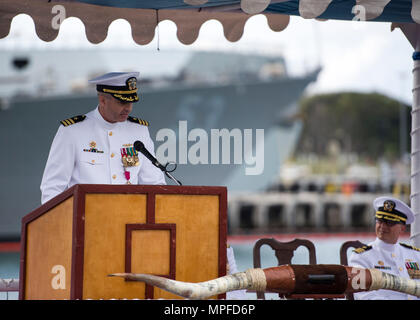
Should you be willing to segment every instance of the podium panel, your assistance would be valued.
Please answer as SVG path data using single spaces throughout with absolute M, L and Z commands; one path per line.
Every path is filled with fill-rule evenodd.
M 219 277 L 219 267 L 218 263 L 219 249 L 219 232 L 215 232 L 219 227 L 219 215 L 213 214 L 201 214 L 204 212 L 219 212 L 219 201 L 218 196 L 212 195 L 156 195 L 156 212 L 155 219 L 156 223 L 175 223 L 177 227 L 176 253 L 177 257 L 176 262 L 176 279 L 181 281 L 196 282 L 200 282 Z M 154 288 L 154 295 L 168 299 L 174 299 L 179 297 L 158 288 Z M 198 232 L 192 232 L 192 230 L 201 230 Z M 226 243 L 224 249 L 226 254 Z
M 73 196 L 55 207 L 47 214 L 41 216 L 28 225 L 27 229 L 26 244 L 26 274 L 25 291 L 28 296 L 34 299 L 70 299 L 70 277 L 60 278 L 65 279 L 65 283 L 60 283 L 59 278 L 53 278 L 60 271 L 56 266 L 61 266 L 66 270 L 71 270 L 72 237 L 73 207 Z M 55 287 L 61 287 L 61 290 L 49 290 Z M 44 283 L 49 285 L 39 287 L 39 283 Z
M 124 272 L 145 273 L 158 275 L 182 281 L 195 282 L 206 281 L 226 274 L 227 191 L 224 187 L 174 186 L 148 186 L 76 185 L 56 197 L 22 219 L 22 244 L 20 276 L 20 299 L 176 299 L 180 297 L 141 282 L 129 281 L 120 278 L 106 277 L 110 273 Z M 223 294 L 212 298 L 224 298 Z

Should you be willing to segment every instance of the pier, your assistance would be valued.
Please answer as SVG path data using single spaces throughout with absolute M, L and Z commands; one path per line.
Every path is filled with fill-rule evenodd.
M 228 206 L 228 234 L 294 232 L 364 232 L 373 230 L 375 223 L 372 203 L 375 198 L 385 194 L 381 193 L 366 193 L 360 192 L 348 194 L 344 193 L 321 193 L 308 191 L 295 193 L 275 192 L 229 195 Z M 409 196 L 405 194 L 399 197 L 404 201 L 409 202 Z

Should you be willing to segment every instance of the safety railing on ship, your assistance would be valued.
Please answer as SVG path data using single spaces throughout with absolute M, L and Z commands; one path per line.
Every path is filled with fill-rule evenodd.
M 19 285 L 19 279 L 1 279 L 0 277 L 0 300 L 16 300 L 18 299 Z

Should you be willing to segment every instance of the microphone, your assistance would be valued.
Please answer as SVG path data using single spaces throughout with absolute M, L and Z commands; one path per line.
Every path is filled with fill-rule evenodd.
M 165 175 L 172 179 L 176 184 L 181 185 L 182 185 L 182 183 L 171 175 L 168 171 L 167 168 L 168 164 L 165 166 L 159 163 L 159 162 L 145 147 L 143 142 L 136 140 L 133 145 L 135 150 L 139 151 L 140 152 L 147 158 L 151 161 L 151 163 L 165 173 Z M 176 169 L 173 169 L 171 172 Z
M 154 165 L 161 170 L 165 172 L 166 171 L 164 166 L 158 162 L 158 161 L 145 147 L 142 141 L 135 141 L 134 144 L 135 151 L 136 150 L 140 152 L 147 158 L 151 161 L 153 165 Z

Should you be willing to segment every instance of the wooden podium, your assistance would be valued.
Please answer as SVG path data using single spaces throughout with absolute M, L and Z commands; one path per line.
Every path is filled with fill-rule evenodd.
M 127 281 L 121 278 L 107 277 L 111 273 L 128 272 L 153 274 L 188 282 L 200 282 L 226 275 L 227 194 L 226 187 L 116 185 L 75 185 L 27 215 L 22 220 L 22 225 L 19 299 L 176 299 L 180 297 L 141 282 Z M 225 298 L 224 294 L 213 298 Z

